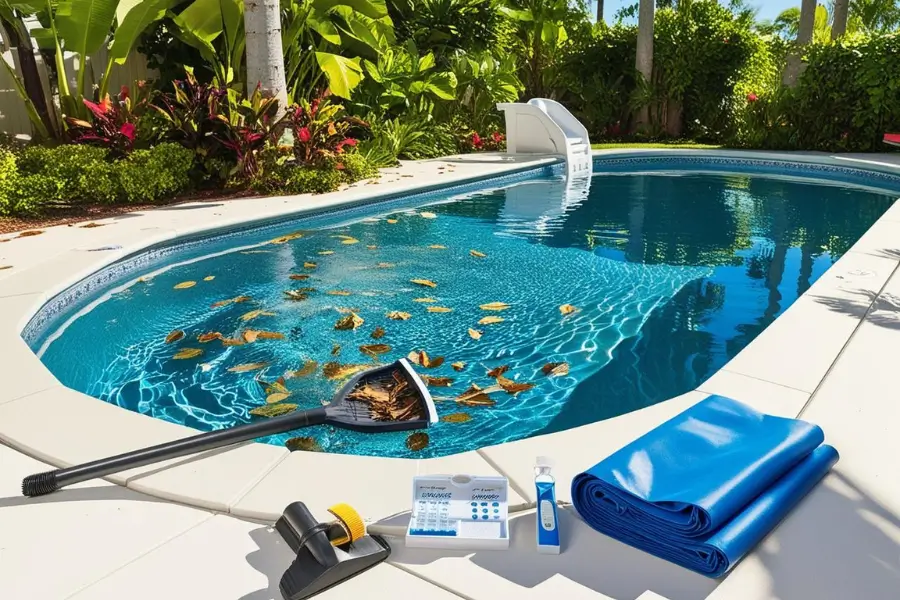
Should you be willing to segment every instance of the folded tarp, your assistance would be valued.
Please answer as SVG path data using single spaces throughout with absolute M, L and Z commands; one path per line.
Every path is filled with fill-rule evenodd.
M 824 434 L 819 427 L 802 421 L 762 414 L 741 403 L 721 396 L 710 396 L 614 453 L 573 480 L 572 496 L 575 509 L 590 526 L 604 534 L 676 564 L 713 578 L 722 576 L 772 530 L 824 476 L 839 457 L 835 448 L 823 444 Z

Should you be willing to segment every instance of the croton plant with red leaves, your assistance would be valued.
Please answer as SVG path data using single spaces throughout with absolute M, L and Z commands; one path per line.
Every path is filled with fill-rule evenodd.
M 355 131 L 367 130 L 369 126 L 365 121 L 345 114 L 343 106 L 331 103 L 328 90 L 309 102 L 303 100 L 289 111 L 290 125 L 294 138 L 294 156 L 299 165 L 322 166 L 334 160 L 340 166 L 339 156 L 348 149 L 357 145 L 357 138 L 353 136 Z
M 460 145 L 462 151 L 500 151 L 505 149 L 505 136 L 496 130 L 487 136 L 483 136 L 474 131 L 462 138 Z
M 97 103 L 86 99 L 82 100 L 91 113 L 91 122 L 71 117 L 66 118 L 70 138 L 73 142 L 100 146 L 109 149 L 110 153 L 117 156 L 124 156 L 132 150 L 138 133 L 138 122 L 149 103 L 149 88 L 141 81 L 137 87 L 137 97 L 133 99 L 128 86 L 123 86 L 118 94 L 112 99 L 108 94 Z

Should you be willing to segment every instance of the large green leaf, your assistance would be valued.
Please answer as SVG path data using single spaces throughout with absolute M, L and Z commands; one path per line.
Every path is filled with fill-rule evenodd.
M 196 0 L 173 20 L 185 33 L 209 43 L 216 39 L 224 30 L 222 10 L 219 0 Z
M 363 76 L 359 58 L 351 59 L 339 55 L 323 52 L 315 52 L 318 64 L 328 79 L 331 92 L 337 96 L 349 99 L 352 91 L 360 82 Z
M 219 0 L 219 8 L 229 52 L 238 44 L 238 37 L 242 31 L 243 23 L 243 15 L 244 5 L 242 0 Z
M 67 0 L 59 3 L 55 19 L 58 35 L 65 42 L 64 46 L 67 51 L 76 53 L 83 57 L 92 54 L 101 48 L 109 35 L 115 17 L 118 0 Z
M 388 15 L 385 0 L 313 0 L 312 5 L 313 9 L 322 13 L 326 12 L 331 9 L 338 6 L 348 6 L 358 12 L 370 18 L 378 19 Z
M 119 25 L 115 31 L 113 43 L 110 52 L 110 59 L 119 64 L 123 64 L 130 53 L 139 36 L 146 30 L 149 25 L 163 17 L 168 9 L 177 4 L 179 0 L 143 0 L 135 4 L 119 21 Z
M 337 46 L 341 44 L 341 36 L 336 26 L 327 18 L 323 19 L 313 16 L 307 18 L 306 24 L 317 33 L 326 41 Z

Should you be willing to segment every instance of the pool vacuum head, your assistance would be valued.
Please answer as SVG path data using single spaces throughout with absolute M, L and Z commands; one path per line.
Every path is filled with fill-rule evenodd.
M 326 523 L 317 522 L 303 502 L 294 502 L 288 506 L 274 527 L 297 555 L 295 560 L 282 577 L 279 586 L 284 600 L 304 600 L 329 589 L 373 567 L 387 559 L 390 554 L 390 547 L 380 536 L 366 535 L 363 522 L 355 510 L 344 504 L 333 506 L 328 511 L 337 519 Z

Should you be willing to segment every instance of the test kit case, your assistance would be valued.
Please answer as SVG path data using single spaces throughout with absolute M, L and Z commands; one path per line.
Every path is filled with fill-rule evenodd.
M 508 504 L 508 479 L 496 476 L 444 475 L 414 476 L 412 510 L 405 540 L 407 547 L 468 549 L 507 549 L 509 545 Z

